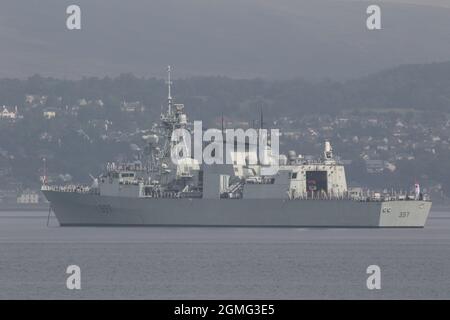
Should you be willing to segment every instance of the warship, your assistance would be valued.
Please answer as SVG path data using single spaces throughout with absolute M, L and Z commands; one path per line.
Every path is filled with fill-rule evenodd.
M 248 147 L 248 141 L 243 149 L 235 148 L 225 149 L 233 163 L 226 164 L 206 164 L 187 157 L 175 163 L 170 153 L 176 143 L 172 136 L 176 129 L 188 129 L 190 125 L 183 105 L 174 103 L 171 93 L 171 79 L 169 66 L 167 108 L 161 115 L 160 123 L 148 134 L 141 136 L 145 145 L 142 160 L 125 163 L 108 163 L 104 172 L 94 179 L 91 186 L 71 185 L 59 186 L 43 183 L 42 192 L 50 203 L 50 210 L 55 214 L 60 226 L 198 226 L 221 227 L 337 227 L 350 228 L 401 227 L 420 228 L 425 226 L 432 204 L 427 195 L 422 193 L 417 183 L 413 193 L 376 192 L 360 188 L 348 188 L 344 165 L 334 156 L 330 141 L 324 141 L 324 154 L 316 160 L 306 159 L 292 151 L 276 157 L 278 171 L 267 175 L 264 170 L 265 163 L 258 160 L 249 164 L 248 158 L 257 158 L 260 153 L 250 154 L 256 149 Z M 224 145 L 236 143 L 225 139 Z

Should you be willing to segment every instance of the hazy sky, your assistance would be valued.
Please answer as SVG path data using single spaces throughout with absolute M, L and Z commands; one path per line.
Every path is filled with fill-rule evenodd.
M 383 0 L 382 2 L 400 3 L 413 4 L 427 5 L 427 6 L 431 5 L 434 6 L 438 6 L 450 8 L 450 0 Z M 364 0 L 362 1 L 366 1 L 370 2 L 369 0 Z
M 401 64 L 436 62 L 450 60 L 450 0 L 382 0 L 382 31 L 370 32 L 365 27 L 367 5 L 381 2 L 361 0 L 346 1 L 338 0 L 93 0 L 0 0 L 0 77 L 26 77 L 36 73 L 55 77 L 76 78 L 84 76 L 102 76 L 130 72 L 144 76 L 163 76 L 166 64 L 175 65 L 175 76 L 210 75 L 224 75 L 234 77 L 290 78 L 295 77 L 344 79 L 363 75 Z M 66 7 L 74 2 L 82 8 L 82 31 L 70 31 L 65 28 Z

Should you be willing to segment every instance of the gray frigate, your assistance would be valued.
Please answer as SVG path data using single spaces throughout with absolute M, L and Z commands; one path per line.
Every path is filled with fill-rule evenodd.
M 431 208 L 431 202 L 426 195 L 422 194 L 418 185 L 411 194 L 393 193 L 368 191 L 361 188 L 348 188 L 344 165 L 335 158 L 330 142 L 325 140 L 323 156 L 316 160 L 307 160 L 290 151 L 287 156 L 279 155 L 276 160 L 279 165 L 276 174 L 264 174 L 264 164 L 260 161 L 250 165 L 247 160 L 252 155 L 253 148 L 231 149 L 229 157 L 235 160 L 230 164 L 200 164 L 192 158 L 186 158 L 174 164 L 170 156 L 174 143 L 172 137 L 175 129 L 190 127 L 183 105 L 174 103 L 171 94 L 170 66 L 168 73 L 168 107 L 161 115 L 160 123 L 153 132 L 142 137 L 145 144 L 145 160 L 126 163 L 108 163 L 104 172 L 96 178 L 91 186 L 71 185 L 60 186 L 44 184 L 42 190 L 61 226 L 205 226 L 250 227 L 424 227 Z M 225 141 L 224 145 L 235 142 Z

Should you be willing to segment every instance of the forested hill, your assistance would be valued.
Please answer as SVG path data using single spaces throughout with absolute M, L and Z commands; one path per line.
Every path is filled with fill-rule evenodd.
M 234 79 L 223 77 L 197 77 L 175 80 L 174 85 L 175 98 L 180 102 L 184 103 L 191 117 L 207 121 L 223 113 L 233 119 L 252 119 L 262 105 L 268 118 L 275 118 L 281 116 L 301 116 L 305 114 L 324 113 L 337 113 L 342 110 L 411 109 L 434 111 L 450 111 L 450 62 L 418 65 L 406 65 L 384 71 L 355 80 L 344 82 L 327 81 L 311 82 L 301 79 L 278 81 L 271 81 L 260 79 Z M 77 103 L 79 99 L 102 99 L 106 109 L 113 110 L 117 109 L 123 101 L 140 101 L 149 108 L 151 115 L 158 116 L 166 96 L 166 87 L 164 79 L 151 79 L 138 78 L 130 74 L 125 74 L 115 78 L 84 78 L 80 80 L 61 80 L 35 75 L 25 80 L 5 79 L 0 80 L 0 105 L 17 105 L 21 107 L 27 94 L 48 96 L 45 107 L 63 108 Z

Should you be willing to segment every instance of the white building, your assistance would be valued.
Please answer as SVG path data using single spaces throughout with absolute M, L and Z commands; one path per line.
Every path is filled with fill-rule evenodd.
M 143 105 L 140 101 L 130 102 L 123 101 L 121 105 L 121 111 L 126 112 L 143 112 L 145 111 L 145 107 Z
M 43 114 L 44 118 L 49 119 L 55 118 L 56 116 L 56 110 L 51 109 L 47 109 L 43 111 Z
M 2 110 L 0 113 L 0 119 L 16 119 L 18 115 L 17 106 L 15 106 L 14 111 L 9 111 L 7 107 L 4 104 Z
M 25 191 L 18 197 L 17 198 L 17 203 L 24 204 L 37 204 L 39 201 L 39 196 L 36 192 L 32 191 Z

